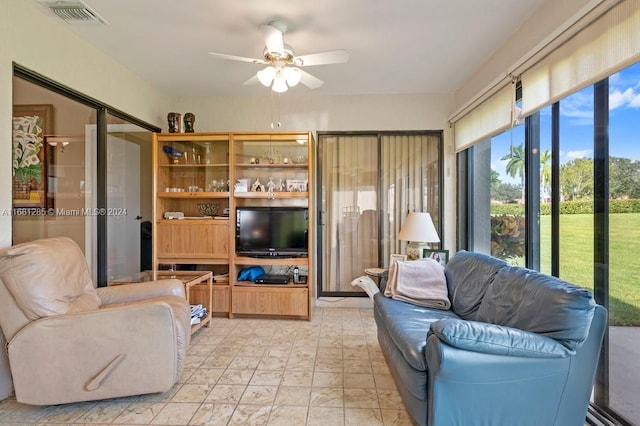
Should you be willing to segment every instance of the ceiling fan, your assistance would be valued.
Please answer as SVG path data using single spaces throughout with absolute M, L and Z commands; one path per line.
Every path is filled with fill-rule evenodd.
M 278 93 L 284 92 L 300 83 L 312 89 L 321 87 L 325 82 L 301 69 L 301 67 L 341 63 L 347 62 L 349 57 L 348 53 L 341 49 L 305 55 L 297 56 L 291 46 L 284 43 L 284 36 L 288 27 L 281 21 L 274 21 L 260 27 L 265 39 L 264 58 L 258 59 L 212 52 L 208 52 L 213 56 L 224 59 L 253 63 L 267 66 L 242 84 L 247 85 L 254 84 L 258 82 Z

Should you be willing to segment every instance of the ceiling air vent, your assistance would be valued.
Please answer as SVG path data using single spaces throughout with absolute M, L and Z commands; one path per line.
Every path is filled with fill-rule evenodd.
M 107 21 L 83 2 L 79 0 L 64 1 L 48 0 L 38 0 L 38 2 L 47 8 L 64 21 L 70 23 L 96 23 L 107 24 Z

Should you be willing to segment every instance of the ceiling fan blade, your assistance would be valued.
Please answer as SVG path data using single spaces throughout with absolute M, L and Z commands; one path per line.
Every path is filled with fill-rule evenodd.
M 300 66 L 309 66 L 329 64 L 342 63 L 347 62 L 349 58 L 349 53 L 342 49 L 318 53 L 299 56 L 295 57 L 294 60 L 295 65 Z
M 276 28 L 270 25 L 264 25 L 260 27 L 265 40 L 265 44 L 268 51 L 283 54 L 284 52 L 283 32 Z
M 237 61 L 248 62 L 258 64 L 267 64 L 267 62 L 263 59 L 258 59 L 238 56 L 212 52 L 207 52 L 211 55 L 218 58 Z
M 324 83 L 323 81 L 305 71 L 298 69 L 301 75 L 301 77 L 300 82 L 306 86 L 312 89 L 315 89 L 321 87 Z
M 259 79 L 258 79 L 257 75 L 254 74 L 254 75 L 242 84 L 246 86 L 251 85 L 258 83 L 259 83 Z

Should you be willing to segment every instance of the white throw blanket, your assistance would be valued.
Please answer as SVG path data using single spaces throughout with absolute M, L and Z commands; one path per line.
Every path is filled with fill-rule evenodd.
M 444 270 L 438 262 L 432 259 L 427 258 L 413 261 L 396 262 L 390 267 L 388 280 L 384 295 L 395 299 L 422 306 L 446 310 L 450 309 L 451 304 L 448 298 L 448 294 Z

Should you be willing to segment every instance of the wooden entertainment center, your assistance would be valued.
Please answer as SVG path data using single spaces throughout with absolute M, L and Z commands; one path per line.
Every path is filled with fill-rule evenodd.
M 311 319 L 313 303 L 314 240 L 315 220 L 312 195 L 314 142 L 312 132 L 273 132 L 269 133 L 160 133 L 153 136 L 153 215 L 152 254 L 154 270 L 176 265 L 178 270 L 212 270 L 214 277 L 212 288 L 212 314 L 220 316 L 265 316 L 286 318 Z M 236 254 L 236 210 L 243 207 L 292 207 L 308 209 L 307 254 L 294 256 L 253 257 Z M 287 284 L 258 284 L 248 280 L 237 280 L 243 269 L 260 266 L 267 272 L 291 275 L 296 266 L 307 281 L 294 283 L 292 278 Z

